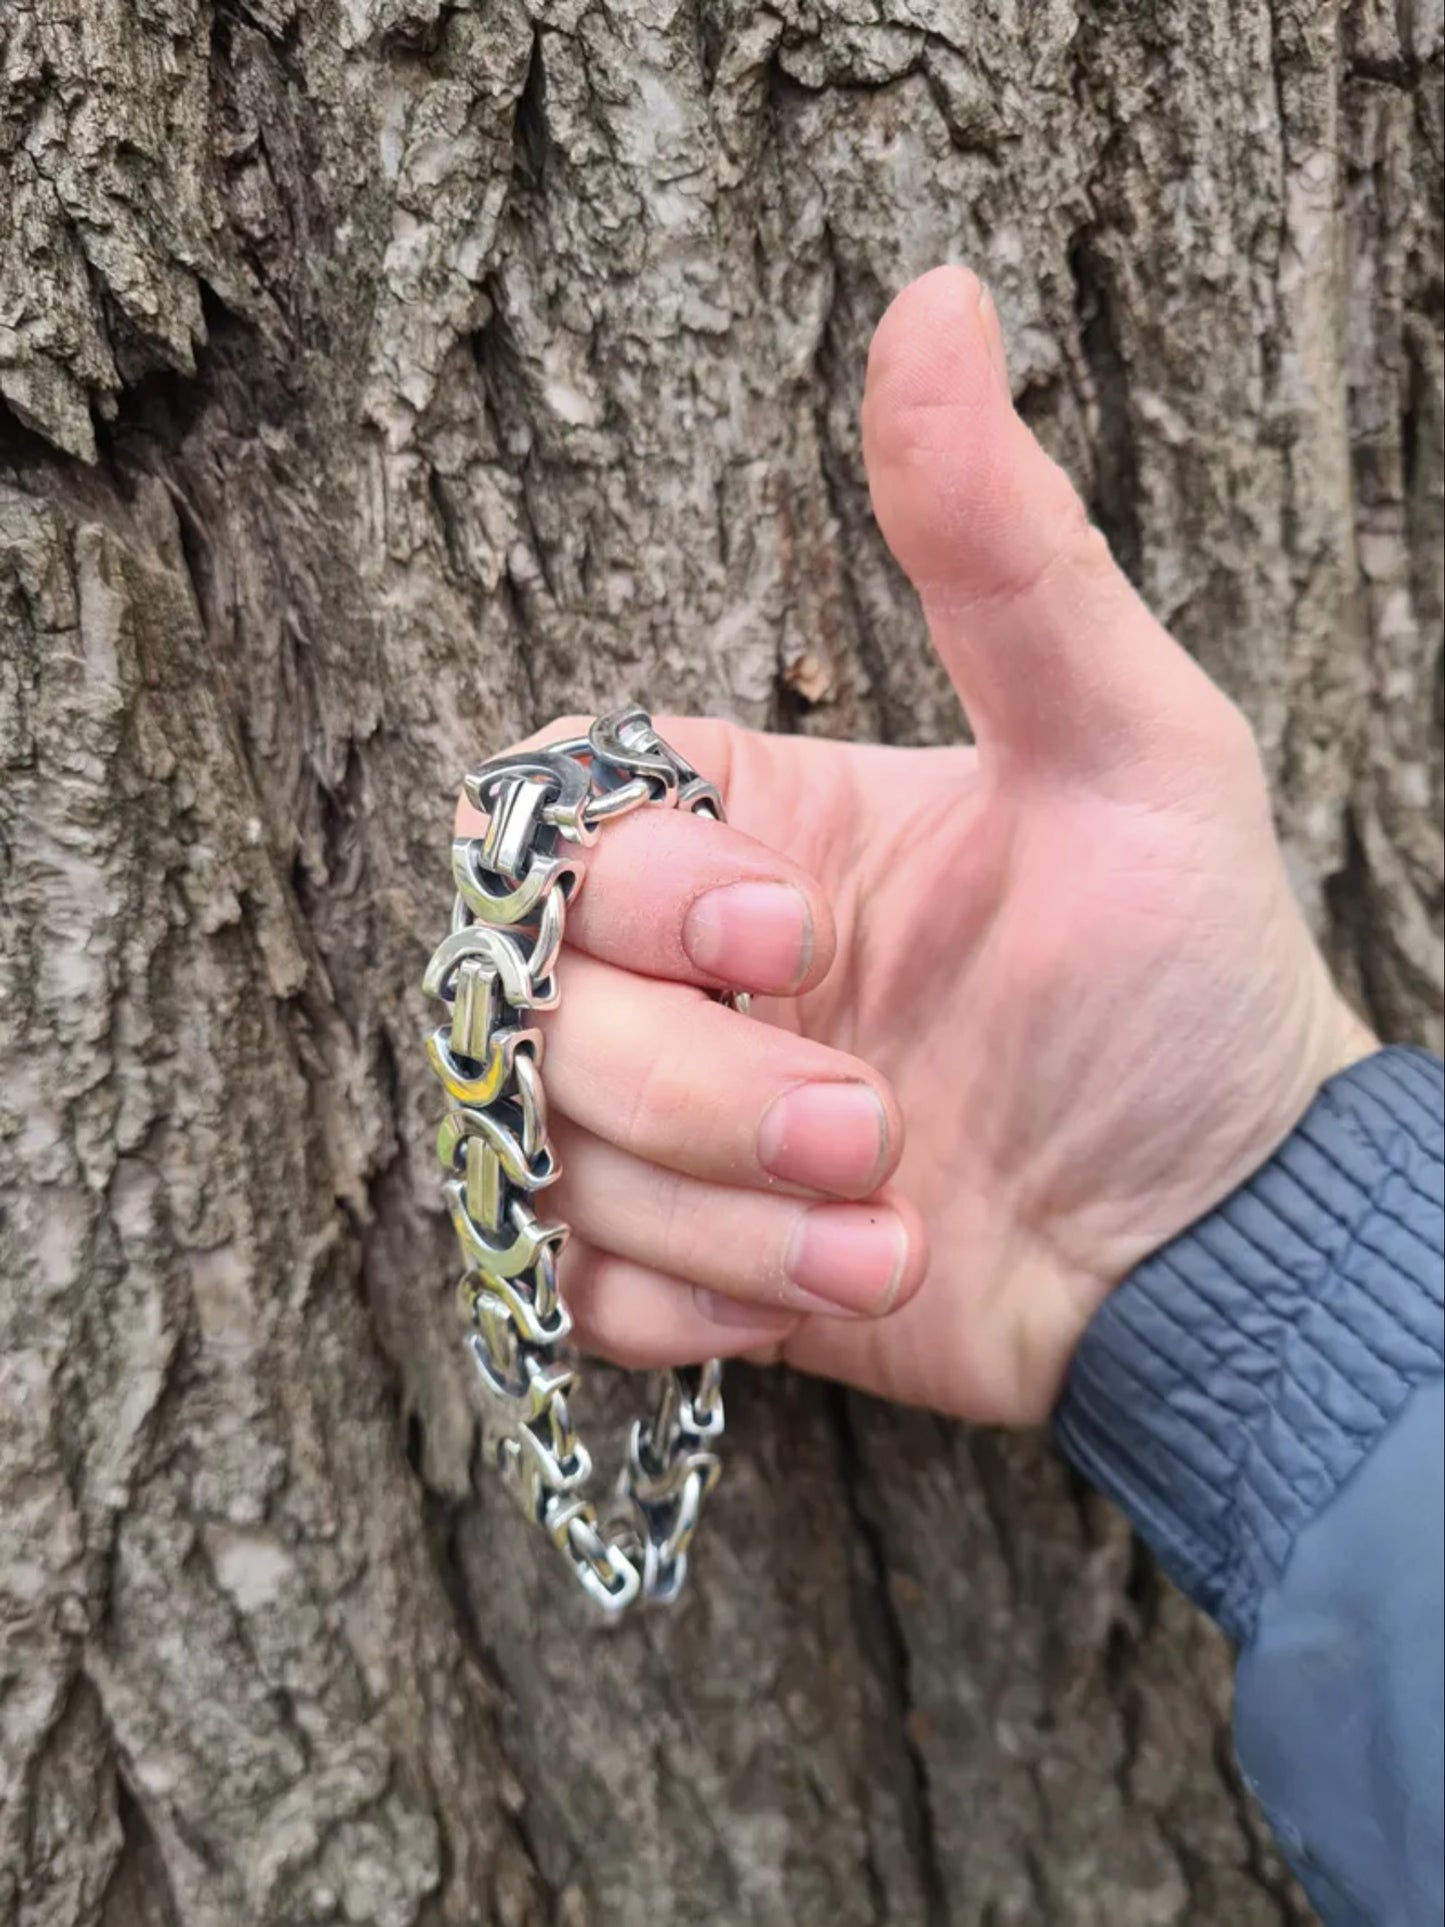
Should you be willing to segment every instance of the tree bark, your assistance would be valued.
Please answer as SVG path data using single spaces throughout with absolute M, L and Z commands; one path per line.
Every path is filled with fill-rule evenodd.
M 446 827 L 460 771 L 550 715 L 641 698 L 774 727 L 929 743 L 962 723 L 868 514 L 856 422 L 868 336 L 892 291 L 939 259 L 967 258 L 996 291 L 1022 410 L 1075 476 L 1151 603 L 1246 708 L 1260 731 L 1298 888 L 1347 983 L 1387 1035 L 1440 1040 L 1442 19 L 1439 0 L 893 1 L 816 8 L 806 0 L 10 0 L 0 23 L 0 1263 L 0 1923 L 12 1927 L 254 1927 L 254 1923 L 764 1923 L 1268 1923 L 1304 1915 L 1228 1766 L 1226 1657 L 1113 1518 L 1032 1438 L 997 1437 L 786 1378 L 729 1373 L 730 1455 L 686 1604 L 605 1638 L 479 1465 L 481 1416 L 448 1289 L 453 1260 L 428 1146 L 439 1098 L 422 1056 L 421 968 L 447 910 Z M 618 1441 L 624 1388 L 597 1372 L 588 1423 Z

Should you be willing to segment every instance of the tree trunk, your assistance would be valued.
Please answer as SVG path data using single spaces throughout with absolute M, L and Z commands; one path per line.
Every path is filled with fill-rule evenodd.
M 1298 885 L 1347 982 L 1387 1034 L 1439 1040 L 1442 411 L 1440 0 L 892 0 L 817 8 L 801 0 L 14 0 L 0 11 L 0 1191 L 0 1922 L 28 1927 L 255 1927 L 255 1923 L 752 1924 L 1263 1923 L 1304 1916 L 1228 1765 L 1226 1656 L 1110 1515 L 1035 1439 L 992 1436 L 784 1377 L 729 1373 L 730 1453 L 685 1605 L 600 1637 L 549 1553 L 481 1471 L 479 1396 L 453 1314 L 451 1245 L 428 1147 L 440 1100 L 422 1055 L 421 969 L 448 909 L 447 825 L 460 771 L 550 715 L 641 698 L 776 727 L 927 743 L 962 724 L 868 513 L 856 420 L 869 333 L 894 289 L 940 259 L 970 260 L 997 292 L 1022 410 L 1070 469 L 1144 592 L 1258 724 Z M 588 1423 L 617 1441 L 626 1388 L 598 1372 Z

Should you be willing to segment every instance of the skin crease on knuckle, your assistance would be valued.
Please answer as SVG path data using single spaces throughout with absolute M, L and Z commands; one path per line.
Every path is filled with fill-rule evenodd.
M 700 1121 L 704 1131 L 716 1131 L 721 1121 L 717 1101 L 704 1089 L 694 1089 L 687 1078 L 685 1064 L 664 1044 L 655 1044 L 643 1053 L 630 1089 L 617 1088 L 617 1131 L 614 1141 L 645 1159 L 650 1145 L 673 1143 L 687 1126 L 690 1130 Z

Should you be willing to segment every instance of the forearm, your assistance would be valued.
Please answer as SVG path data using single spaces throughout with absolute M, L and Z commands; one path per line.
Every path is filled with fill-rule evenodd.
M 1219 1209 L 1140 1268 L 1107 1302 L 1080 1346 L 1058 1414 L 1059 1440 L 1076 1465 L 1123 1506 L 1173 1576 L 1241 1645 L 1236 1733 L 1241 1763 L 1318 1905 L 1330 1921 L 1440 1919 L 1441 1833 L 1442 1086 L 1440 1065 L 1420 1052 L 1386 1051 L 1336 1078 L 1272 1161 Z

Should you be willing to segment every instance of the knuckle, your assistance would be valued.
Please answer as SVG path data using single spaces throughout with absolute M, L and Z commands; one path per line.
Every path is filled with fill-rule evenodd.
M 655 1151 L 691 1136 L 690 1119 L 697 1108 L 698 1094 L 678 1065 L 677 1057 L 665 1040 L 672 1034 L 670 1026 L 660 1023 L 646 1043 L 639 1039 L 630 1089 L 619 1093 L 618 1142 L 632 1154 L 647 1158 Z
M 1250 722 L 1240 707 L 1214 684 L 1207 685 L 1207 693 L 1182 719 L 1192 761 L 1216 780 L 1224 782 L 1239 799 L 1268 805 L 1267 780 L 1257 738 Z
M 1063 569 L 1088 579 L 1105 579 L 1113 575 L 1116 566 L 1106 538 L 1089 517 L 1083 503 L 1064 471 L 1049 459 L 1037 479 L 1036 513 L 1022 526 L 1036 533 L 1034 539 L 1000 547 L 992 575 L 986 578 L 980 569 L 972 601 L 1003 610 L 1027 601 L 1050 578 Z
M 1263 770 L 1257 738 L 1250 722 L 1241 708 L 1220 691 L 1219 700 L 1209 719 L 1209 725 L 1219 756 L 1241 775 L 1248 774 L 1262 778 Z
M 651 1189 L 649 1212 L 654 1224 L 655 1254 L 660 1269 L 690 1274 L 697 1250 L 695 1231 L 697 1214 L 692 1199 L 693 1186 L 678 1173 L 652 1164 L 647 1170 Z
M 885 401 L 874 407 L 869 430 L 870 458 L 877 473 L 890 472 L 897 487 L 886 489 L 879 506 L 885 532 L 907 571 L 934 611 L 964 613 L 978 609 L 1005 609 L 1027 601 L 1047 579 L 1064 569 L 1091 580 L 1109 577 L 1116 567 L 1106 539 L 1093 522 L 1066 472 L 1041 449 L 1026 426 L 1012 414 L 987 434 L 979 433 L 971 405 L 951 401 Z
M 645 1346 L 623 1266 L 592 1246 L 573 1244 L 563 1256 L 562 1282 L 574 1316 L 574 1336 L 579 1346 L 589 1354 L 629 1370 L 646 1365 Z

